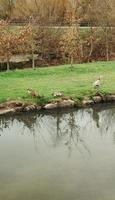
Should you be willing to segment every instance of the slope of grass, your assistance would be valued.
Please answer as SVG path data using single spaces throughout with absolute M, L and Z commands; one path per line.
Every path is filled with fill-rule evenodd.
M 110 61 L 112 62 L 102 62 L 83 64 L 78 64 L 74 65 L 74 67 L 73 71 L 71 71 L 69 65 L 65 65 L 56 67 L 44 68 L 37 68 L 36 70 L 28 69 L 22 70 L 18 70 L 6 72 L 1 72 L 0 75 L 0 102 L 6 101 L 8 99 L 23 99 L 27 101 L 32 101 L 36 100 L 28 97 L 26 92 L 27 88 L 31 88 L 39 92 L 40 95 L 44 95 L 44 98 L 48 99 L 52 99 L 51 93 L 58 90 L 63 92 L 62 93 L 66 96 L 70 96 L 74 98 L 75 100 L 84 96 L 93 94 L 95 92 L 93 88 L 92 87 L 92 83 L 101 75 L 103 76 L 102 85 L 100 89 L 103 93 L 115 92 L 115 61 Z

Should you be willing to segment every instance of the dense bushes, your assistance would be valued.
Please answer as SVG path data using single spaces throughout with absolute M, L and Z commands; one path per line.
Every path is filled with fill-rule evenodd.
M 7 69 L 12 68 L 10 69 L 19 68 L 20 64 L 24 67 L 26 66 L 25 62 L 16 64 L 12 64 L 12 56 L 19 55 L 24 55 L 29 54 L 27 65 L 33 67 L 38 66 L 47 66 L 68 63 L 75 63 L 90 62 L 94 60 L 110 60 L 115 58 L 115 39 L 114 37 L 115 33 L 115 29 L 107 27 L 105 28 L 100 27 L 88 28 L 88 27 L 84 29 L 77 26 L 78 27 L 71 25 L 70 27 L 62 28 L 61 27 L 55 28 L 41 28 L 38 26 L 34 26 L 30 25 L 21 27 L 14 27 L 12 28 L 9 24 L 2 20 L 0 23 L 0 53 L 1 69 L 4 69 L 4 65 L 3 63 L 7 62 Z M 37 54 L 37 58 L 35 60 L 35 54 Z

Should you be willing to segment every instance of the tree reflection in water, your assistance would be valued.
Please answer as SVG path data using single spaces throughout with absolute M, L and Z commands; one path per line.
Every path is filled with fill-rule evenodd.
M 50 149 L 51 147 L 55 148 L 59 146 L 63 145 L 68 148 L 68 154 L 70 157 L 73 149 L 73 148 L 77 148 L 77 150 L 81 153 L 86 152 L 90 155 L 92 154 L 91 153 L 88 147 L 88 139 L 87 134 L 90 132 L 94 132 L 98 133 L 102 136 L 106 136 L 108 134 L 112 134 L 113 136 L 113 141 L 115 144 L 115 106 L 111 106 L 104 108 L 98 106 L 94 108 L 83 109 L 77 110 L 69 110 L 65 112 L 63 112 L 60 110 L 50 113 L 38 113 L 23 114 L 14 116 L 0 117 L 0 135 L 6 134 L 15 134 L 24 135 L 28 134 L 33 137 L 33 140 L 36 153 L 40 147 L 40 143 L 47 145 Z M 17 131 L 13 132 L 14 128 Z

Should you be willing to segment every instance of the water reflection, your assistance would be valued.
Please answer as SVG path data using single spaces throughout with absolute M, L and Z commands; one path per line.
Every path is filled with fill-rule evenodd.
M 68 150 L 68 156 L 70 157 L 73 149 L 76 148 L 80 153 L 87 152 L 91 157 L 91 149 L 87 146 L 88 134 L 92 132 L 98 133 L 102 137 L 107 136 L 105 135 L 111 134 L 113 138 L 113 142 L 115 143 L 115 106 L 107 107 L 103 107 L 97 106 L 97 107 L 85 109 L 75 110 L 70 110 L 63 112 L 60 110 L 54 112 L 48 113 L 44 112 L 37 114 L 33 113 L 29 114 L 25 114 L 13 116 L 3 117 L 0 118 L 0 135 L 8 134 L 29 135 L 33 136 L 33 141 L 36 153 L 39 148 L 39 143 L 44 143 L 46 146 L 55 148 L 61 145 L 65 146 Z
M 33 113 L 14 116 L 0 117 L 0 196 L 0 200 L 55 200 L 90 200 L 114 200 L 115 196 L 115 175 L 114 171 L 115 163 L 115 108 L 114 104 L 108 107 L 96 106 L 95 108 L 81 109 L 80 110 L 56 111 L 51 113 L 45 112 L 39 113 L 37 114 Z

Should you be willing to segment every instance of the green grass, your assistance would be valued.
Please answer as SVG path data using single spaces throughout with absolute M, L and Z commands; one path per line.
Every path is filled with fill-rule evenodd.
M 88 95 L 88 96 L 92 95 L 95 91 L 92 87 L 92 83 L 101 75 L 103 76 L 102 85 L 100 89 L 103 93 L 115 92 L 115 61 L 110 61 L 112 62 L 100 62 L 84 64 L 78 64 L 74 65 L 74 67 L 73 71 L 71 71 L 69 65 L 65 65 L 56 67 L 42 68 L 38 68 L 35 70 L 30 69 L 10 71 L 8 72 L 1 72 L 0 75 L 0 102 L 4 102 L 8 99 L 22 99 L 26 101 L 35 101 L 35 99 L 29 98 L 26 93 L 26 88 L 31 88 L 37 91 L 38 91 L 41 96 L 43 95 L 43 100 L 47 99 L 47 100 L 52 98 L 51 93 L 58 90 L 63 92 L 62 93 L 66 96 L 70 96 L 74 98 L 75 100 L 83 98 L 83 96 Z

